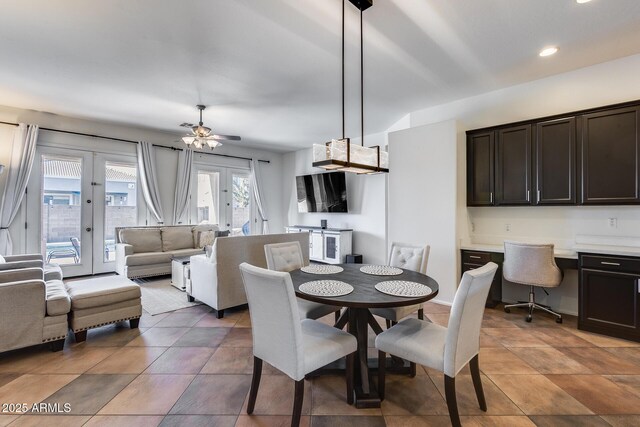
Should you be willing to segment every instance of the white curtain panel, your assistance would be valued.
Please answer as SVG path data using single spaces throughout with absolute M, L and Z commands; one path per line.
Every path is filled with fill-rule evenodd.
M 11 255 L 13 252 L 12 240 L 8 229 L 17 214 L 23 200 L 35 157 L 37 140 L 39 129 L 38 125 L 28 125 L 20 123 L 14 134 L 11 159 L 8 169 L 8 177 L 4 191 L 0 208 L 0 254 L 5 255 Z
M 264 202 L 264 194 L 262 190 L 259 167 L 259 161 L 256 159 L 252 159 L 250 164 L 251 170 L 251 174 L 250 178 L 253 191 L 254 195 L 254 199 L 256 203 L 257 209 L 262 221 L 262 234 L 268 234 L 269 232 L 268 219 Z
M 174 224 L 182 224 L 188 215 L 192 188 L 192 176 L 193 150 L 189 149 L 185 149 L 179 153 L 176 181 L 176 188 L 174 202 Z
M 138 169 L 142 186 L 143 194 L 147 207 L 158 223 L 164 223 L 164 218 L 159 191 L 157 177 L 157 169 L 155 159 L 154 145 L 146 141 L 139 141 L 137 148 L 137 155 Z

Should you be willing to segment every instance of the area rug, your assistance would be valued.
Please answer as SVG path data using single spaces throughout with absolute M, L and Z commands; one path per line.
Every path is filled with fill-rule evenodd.
M 164 313 L 202 304 L 201 302 L 188 302 L 186 293 L 172 286 L 170 277 L 138 279 L 133 281 L 140 286 L 142 294 L 142 304 L 143 310 L 152 315 Z

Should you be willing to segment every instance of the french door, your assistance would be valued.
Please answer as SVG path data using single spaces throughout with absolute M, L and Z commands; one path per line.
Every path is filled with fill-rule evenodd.
M 27 228 L 27 242 L 38 242 L 35 251 L 41 252 L 46 261 L 60 264 L 66 277 L 103 273 L 115 270 L 115 227 L 140 224 L 139 189 L 135 157 L 129 156 L 97 153 L 59 148 L 39 147 L 29 185 L 28 198 L 27 222 L 32 225 Z
M 192 197 L 192 203 L 191 222 L 197 224 L 204 223 L 217 224 L 221 230 L 229 230 L 231 235 L 251 235 L 251 222 L 253 205 L 252 200 L 252 191 L 250 183 L 250 175 L 248 170 L 194 164 L 194 180 L 195 186 Z

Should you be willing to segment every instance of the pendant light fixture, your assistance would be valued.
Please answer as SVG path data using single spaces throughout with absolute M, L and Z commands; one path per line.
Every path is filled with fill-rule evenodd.
M 345 17 L 345 0 L 342 4 L 342 138 L 332 140 L 324 144 L 313 144 L 313 166 L 328 170 L 338 170 L 360 174 L 389 173 L 388 154 L 378 146 L 364 147 L 364 76 L 363 11 L 372 6 L 374 0 L 349 0 L 360 12 L 360 82 L 361 132 L 361 145 L 351 144 L 350 139 L 345 136 Z

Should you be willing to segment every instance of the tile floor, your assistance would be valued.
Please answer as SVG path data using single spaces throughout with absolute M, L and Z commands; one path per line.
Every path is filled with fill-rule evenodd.
M 196 306 L 176 312 L 155 316 L 143 315 L 139 330 L 130 330 L 127 325 L 109 326 L 90 331 L 87 342 L 77 345 L 70 337 L 63 352 L 53 353 L 44 348 L 30 348 L 0 355 L 0 403 L 70 403 L 72 412 L 62 415 L 26 414 L 0 414 L 0 426 L 182 426 L 289 426 L 293 395 L 293 382 L 269 366 L 265 367 L 254 416 L 246 416 L 246 402 L 249 389 L 252 357 L 250 320 L 247 309 L 230 311 L 220 320 L 205 306 Z M 468 369 L 462 371 L 458 379 L 458 398 L 464 426 L 640 426 L 640 344 L 577 331 L 575 318 L 567 318 L 562 326 L 540 313 L 531 324 L 524 322 L 524 313 L 505 314 L 501 309 L 486 309 L 481 338 L 480 366 L 489 410 L 484 414 L 477 406 Z M 449 426 L 441 373 L 422 368 L 415 378 L 389 376 L 387 386 L 387 398 L 380 409 L 359 410 L 346 404 L 344 379 L 337 376 L 324 376 L 306 382 L 302 426 Z M 429 318 L 436 323 L 446 324 L 449 307 L 427 303 L 425 310 Z

